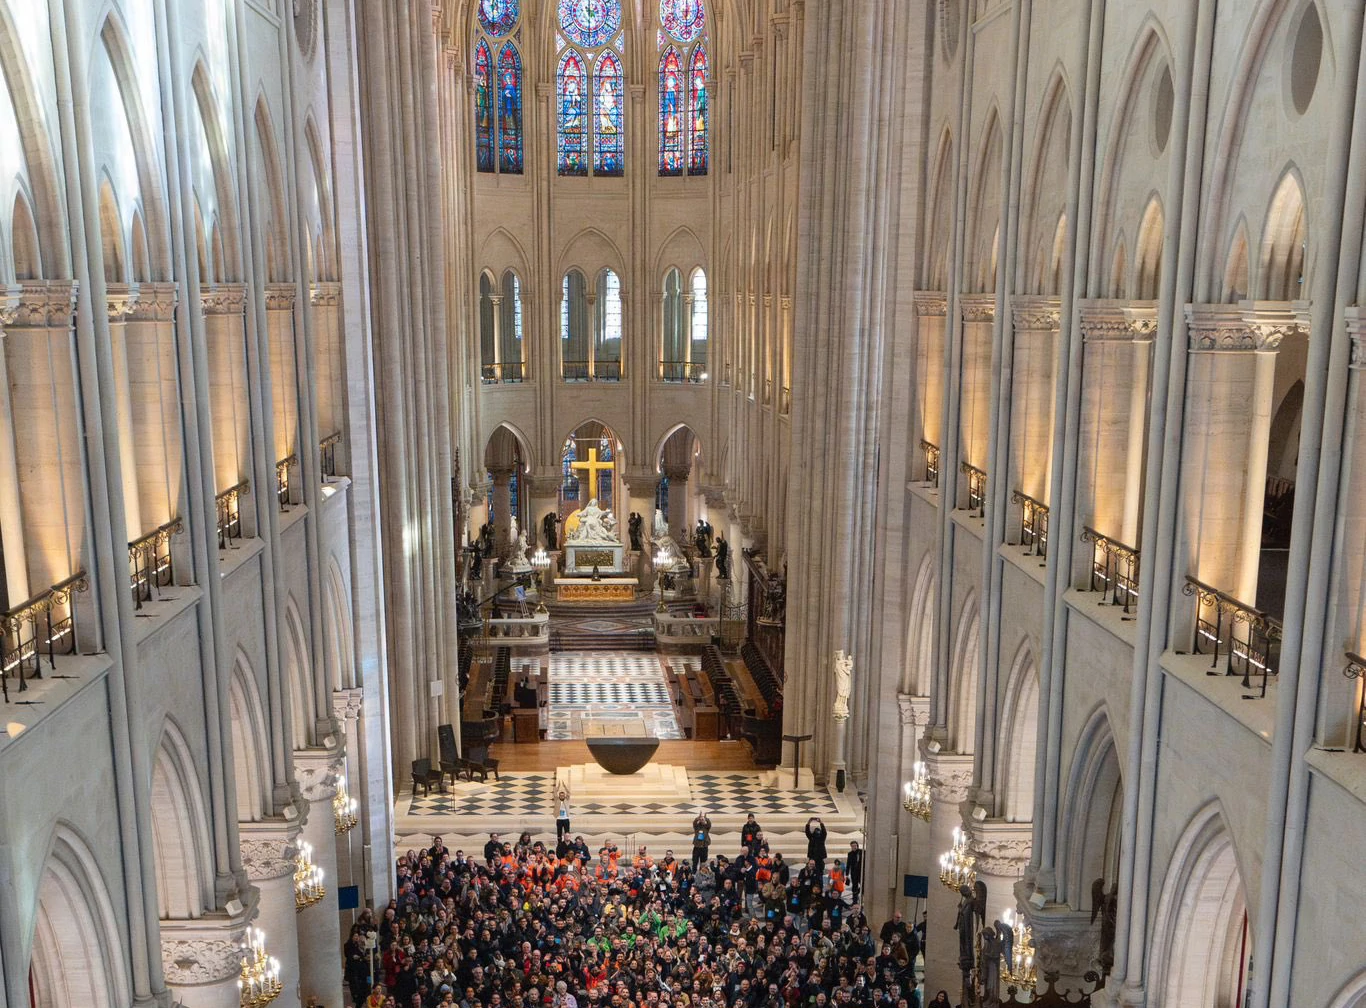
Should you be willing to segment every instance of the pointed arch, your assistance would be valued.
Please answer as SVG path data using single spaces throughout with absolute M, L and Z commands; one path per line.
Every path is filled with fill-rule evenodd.
M 1107 296 L 1116 299 L 1125 299 L 1128 288 L 1128 266 L 1125 234 L 1121 231 L 1116 239 L 1111 261 L 1107 291 Z
M 1002 708 L 1005 715 L 1002 725 L 1002 745 L 998 751 L 1005 754 L 1004 765 L 999 768 L 997 792 L 1001 797 L 1001 813 L 1007 821 L 1017 823 L 1032 822 L 1038 740 L 1039 696 L 1039 676 L 1032 649 L 1028 640 L 1020 644 L 1011 666 Z
M 158 916 L 163 919 L 188 920 L 197 918 L 213 905 L 213 863 L 209 837 L 209 818 L 196 768 L 197 763 L 180 729 L 168 717 L 154 762 L 151 786 L 152 833 L 157 882 Z
M 289 217 L 285 201 L 284 178 L 272 119 L 265 96 L 261 94 L 256 102 L 253 119 L 256 128 L 257 152 L 260 158 L 266 182 L 265 191 L 268 207 L 261 208 L 266 219 L 266 239 L 267 279 L 272 282 L 285 282 L 292 279 L 293 267 L 289 257 Z
M 964 274 L 975 291 L 990 293 L 996 289 L 1004 164 L 1003 137 L 997 110 L 994 106 L 988 111 L 975 171 L 968 231 L 968 260 Z
M 284 609 L 284 673 L 290 690 L 292 735 L 291 747 L 296 750 L 306 748 L 312 744 L 313 724 L 316 710 L 308 639 L 297 603 L 291 595 L 286 601 Z
M 909 614 L 906 668 L 902 675 L 901 692 L 916 696 L 929 696 L 933 680 L 937 583 L 937 568 L 932 551 L 922 558 L 916 576 L 912 593 Z
M 105 173 L 99 185 L 99 217 L 101 245 L 105 279 L 106 283 L 121 284 L 128 282 L 122 215 L 111 179 Z
M 227 270 L 232 276 L 218 279 L 238 279 L 241 274 L 241 258 L 238 245 L 239 231 L 235 211 L 236 205 L 226 135 L 219 112 L 220 107 L 202 56 L 196 63 L 191 76 L 192 89 L 195 95 L 197 112 L 211 168 L 216 199 L 216 210 L 222 232 Z
M 229 707 L 236 794 L 235 799 L 238 822 L 258 822 L 271 813 L 272 780 L 269 753 L 265 744 L 271 736 L 270 724 L 263 705 L 255 675 L 248 656 L 239 648 L 235 657 L 229 685 Z
M 1234 228 L 1234 233 L 1226 258 L 1222 298 L 1223 302 L 1232 303 L 1251 297 L 1252 288 L 1251 263 L 1246 219 L 1241 216 Z
M 306 116 L 304 133 L 309 152 L 313 181 L 317 197 L 319 219 L 321 230 L 318 243 L 319 248 L 313 262 L 312 279 L 334 281 L 338 279 L 338 256 L 336 244 L 334 207 L 329 163 L 311 109 Z
M 54 1008 L 113 1008 L 131 1003 L 132 993 L 119 925 L 108 890 L 90 846 L 64 821 L 56 825 L 38 887 L 37 910 L 30 955 L 30 971 L 37 1003 Z
M 1149 200 L 1142 217 L 1138 233 L 1135 254 L 1135 275 L 1132 289 L 1139 300 L 1155 300 L 1159 297 L 1162 274 L 1165 218 L 1160 198 L 1155 193 Z
M 1283 173 L 1269 204 L 1261 245 L 1259 290 L 1262 299 L 1280 301 L 1302 300 L 1307 286 L 1308 257 L 1305 217 L 1305 193 L 1298 169 L 1292 166 Z
M 493 71 L 491 51 L 487 40 L 481 38 L 475 50 L 473 68 L 475 107 L 476 165 L 478 172 L 491 173 L 495 171 L 495 132 L 492 81 Z
M 593 75 L 594 107 L 593 149 L 593 174 L 608 176 L 620 176 L 624 174 L 624 135 L 625 131 L 624 108 L 624 74 L 621 61 L 617 54 L 609 48 L 600 55 Z
M 1090 902 L 1094 880 L 1100 878 L 1112 886 L 1117 880 L 1123 789 L 1118 751 L 1107 709 L 1102 705 L 1092 711 L 1078 736 L 1063 794 L 1058 856 L 1059 872 L 1059 900 L 1079 911 L 1096 909 Z
M 135 208 L 130 225 L 131 257 L 131 277 L 133 281 L 148 281 L 153 280 L 148 254 L 146 225 L 140 209 Z
M 979 609 L 975 594 L 970 592 L 963 605 L 955 633 L 949 692 L 948 741 L 953 752 L 970 755 L 975 751 L 976 717 L 978 698 L 978 671 L 980 652 L 980 624 Z
M 680 176 L 684 174 L 684 147 L 687 99 L 682 57 L 675 45 L 669 44 L 664 49 L 659 60 L 659 176 Z
M 497 69 L 498 140 L 499 170 L 507 174 L 523 174 L 522 62 L 520 53 L 514 42 L 509 39 L 499 50 Z
M 1154 917 L 1147 989 L 1156 997 L 1158 1003 L 1171 1008 L 1205 1008 L 1210 1005 L 1233 1005 L 1241 1003 L 1239 996 L 1250 937 L 1246 934 L 1247 904 L 1232 837 L 1217 799 L 1198 811 L 1176 845 L 1164 881 Z
M 564 52 L 559 61 L 556 75 L 557 87 L 557 174 L 568 176 L 586 176 L 589 172 L 589 158 L 588 99 L 589 81 L 583 58 L 577 50 L 570 48 Z
M 26 193 L 21 188 L 15 195 L 11 219 L 11 253 L 15 279 L 19 281 L 43 279 L 42 254 L 37 230 Z
M 1061 67 L 1056 67 L 1046 85 L 1028 190 L 1028 206 L 1022 233 L 1028 236 L 1027 261 L 1022 264 L 1026 282 L 1033 282 L 1033 293 L 1058 295 L 1060 291 L 1055 288 L 1058 224 L 1065 219 L 1065 188 L 1058 180 L 1067 178 L 1066 168 L 1072 154 L 1070 141 L 1072 121 L 1071 101 Z
M 355 673 L 351 608 L 349 603 L 350 595 L 345 576 L 335 557 L 329 556 L 323 581 L 324 602 L 323 611 L 323 631 L 326 650 L 325 659 L 330 672 L 329 679 L 344 689 L 359 686 Z

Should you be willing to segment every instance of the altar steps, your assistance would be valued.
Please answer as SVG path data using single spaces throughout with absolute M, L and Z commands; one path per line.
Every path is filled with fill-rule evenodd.
M 611 651 L 654 652 L 656 647 L 653 625 L 653 616 L 658 600 L 644 597 L 628 603 L 569 603 L 547 602 L 551 616 L 551 637 L 550 648 L 551 652 Z M 686 602 L 668 606 L 670 612 L 686 613 L 690 607 Z

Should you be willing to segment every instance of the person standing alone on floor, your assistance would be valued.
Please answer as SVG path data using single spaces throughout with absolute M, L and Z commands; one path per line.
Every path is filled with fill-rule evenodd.
M 713 824 L 705 810 L 699 809 L 692 823 L 692 868 L 695 873 L 700 865 L 708 860 L 711 828 Z
M 566 785 L 561 784 L 556 794 L 556 806 L 557 810 L 556 823 L 556 835 L 557 843 L 570 834 L 570 794 Z

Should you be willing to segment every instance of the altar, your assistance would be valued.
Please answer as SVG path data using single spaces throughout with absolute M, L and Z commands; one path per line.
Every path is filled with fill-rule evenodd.
M 619 575 L 625 572 L 625 545 L 619 542 L 581 543 L 570 541 L 564 545 L 564 571 L 571 575 L 577 574 L 592 575 L 596 567 L 599 574 L 608 575 Z
M 601 577 L 595 580 L 587 577 L 560 577 L 555 579 L 558 602 L 634 602 L 636 597 L 637 579 L 632 577 Z

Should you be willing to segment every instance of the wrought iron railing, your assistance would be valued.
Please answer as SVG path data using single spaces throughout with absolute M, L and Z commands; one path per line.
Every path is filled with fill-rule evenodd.
M 705 364 L 688 361 L 679 361 L 661 360 L 659 363 L 661 380 L 667 383 L 687 383 L 696 384 L 705 381 L 707 368 Z
M 1049 506 L 1017 490 L 1012 496 L 1013 503 L 1021 505 L 1021 545 L 1025 546 L 1027 554 L 1043 557 L 1047 555 L 1049 519 Z
M 1354 752 L 1366 752 L 1366 689 L 1359 693 L 1357 702 Z M 1366 678 L 1366 658 L 1349 650 L 1346 654 L 1347 664 L 1343 674 L 1346 678 L 1354 680 Z
M 1269 678 L 1278 672 L 1282 624 L 1262 611 L 1188 575 L 1182 593 L 1196 598 L 1196 620 L 1193 649 L 1196 654 L 1212 654 L 1212 660 L 1208 675 L 1242 675 L 1242 688 L 1253 689 L 1253 677 L 1261 678 L 1260 691 L 1257 695 L 1245 694 L 1244 699 L 1265 697 Z M 1224 671 L 1219 668 L 1221 655 L 1225 661 Z
M 337 467 L 336 450 L 342 439 L 342 432 L 334 432 L 321 440 L 319 445 L 320 453 L 320 469 L 323 480 L 327 481 L 337 478 Z
M 243 481 L 216 496 L 217 527 L 220 550 L 234 548 L 231 541 L 243 539 L 240 509 L 240 498 L 250 490 L 250 480 Z
M 276 463 L 277 489 L 277 500 L 281 511 L 288 511 L 291 503 L 291 490 L 292 470 L 299 462 L 298 456 L 296 452 Z
M 967 509 L 980 517 L 984 516 L 984 512 L 987 476 L 986 472 L 966 462 L 961 462 L 960 471 L 967 476 Z
M 565 359 L 562 363 L 562 379 L 568 382 L 606 381 L 613 382 L 620 381 L 622 376 L 621 360 L 572 361 Z
M 1140 553 L 1137 549 L 1118 540 L 1104 535 L 1092 528 L 1084 526 L 1081 536 L 1082 541 L 1094 544 L 1090 585 L 1090 590 L 1102 592 L 1110 604 L 1121 606 L 1126 615 L 1130 613 L 1138 598 Z
M 150 601 L 156 594 L 156 589 L 172 584 L 174 579 L 173 562 L 170 547 L 171 536 L 183 533 L 183 520 L 175 518 L 143 537 L 128 544 L 130 573 L 130 584 L 136 608 L 140 609 L 145 601 Z
M 55 655 L 75 652 L 75 608 L 71 598 L 73 593 L 86 591 L 89 585 L 83 570 L 4 613 L 0 625 L 0 691 L 5 703 L 9 703 L 9 678 L 17 678 L 17 693 L 27 690 L 27 680 L 40 677 L 43 658 L 55 670 Z
M 505 362 L 494 364 L 482 364 L 481 369 L 482 381 L 486 384 L 509 383 L 523 383 L 526 379 L 526 366 L 524 362 Z
M 925 456 L 925 476 L 924 481 L 937 489 L 939 485 L 940 465 L 940 458 L 941 452 L 938 446 L 926 440 L 921 440 L 920 445 L 921 449 Z

